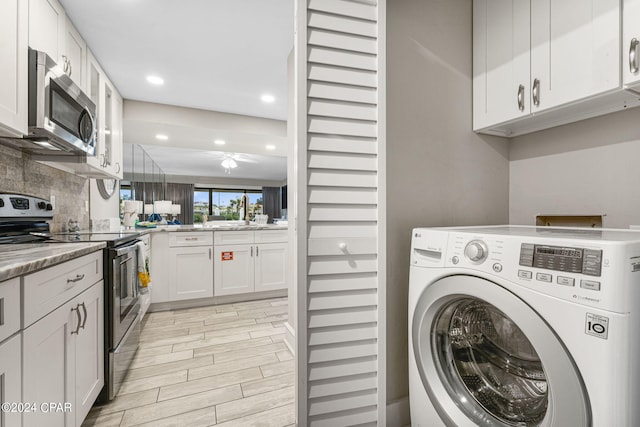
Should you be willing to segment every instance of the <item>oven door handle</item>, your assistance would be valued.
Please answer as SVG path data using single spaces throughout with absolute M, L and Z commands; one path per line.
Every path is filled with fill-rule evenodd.
M 131 244 L 120 248 L 114 249 L 112 249 L 115 254 L 115 256 L 119 257 L 126 254 L 137 250 L 137 245 L 138 239 Z

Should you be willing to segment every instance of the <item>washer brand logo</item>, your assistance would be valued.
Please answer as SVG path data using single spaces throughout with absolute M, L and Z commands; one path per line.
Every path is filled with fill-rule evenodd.
M 609 318 L 591 313 L 587 313 L 585 323 L 585 333 L 602 339 L 608 339 L 608 328 Z
M 600 304 L 600 299 L 593 298 L 575 294 L 574 293 L 573 298 L 579 301 L 582 301 L 596 303 Z

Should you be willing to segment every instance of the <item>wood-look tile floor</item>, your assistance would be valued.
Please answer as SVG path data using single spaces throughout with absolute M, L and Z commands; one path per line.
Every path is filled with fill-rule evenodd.
M 295 424 L 294 405 L 294 359 L 284 342 L 284 323 L 287 319 L 287 298 L 272 299 L 154 313 L 147 314 L 143 324 L 139 349 L 117 397 L 107 405 L 93 407 L 82 426 L 155 426 L 205 427 L 213 425 L 222 427 L 251 426 L 287 426 Z

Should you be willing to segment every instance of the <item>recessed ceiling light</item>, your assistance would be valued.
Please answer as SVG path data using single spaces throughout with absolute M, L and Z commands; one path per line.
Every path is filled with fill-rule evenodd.
M 267 94 L 265 94 L 261 96 L 261 100 L 266 103 L 271 103 L 275 101 L 275 97 L 273 95 Z
M 266 149 L 269 150 L 275 150 L 276 148 L 276 146 L 271 144 L 267 145 L 266 144 Z
M 161 140 L 167 140 L 170 138 L 166 135 L 162 134 L 158 134 L 154 137 L 156 137 L 156 139 Z
M 164 80 L 161 78 L 157 76 L 150 75 L 145 79 L 150 83 L 156 85 L 160 85 L 164 84 Z
M 224 145 L 227 143 L 223 140 L 214 140 L 214 144 L 218 145 L 222 146 L 220 145 Z

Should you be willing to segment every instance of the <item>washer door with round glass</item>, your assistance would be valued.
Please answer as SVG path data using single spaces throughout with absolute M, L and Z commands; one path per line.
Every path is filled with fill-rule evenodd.
M 591 425 L 591 411 L 587 394 L 580 374 L 565 347 L 546 322 L 528 305 L 512 293 L 495 283 L 478 277 L 458 275 L 442 278 L 426 287 L 419 299 L 412 320 L 412 335 L 414 354 L 422 382 L 435 409 L 446 424 L 452 426 L 533 426 L 558 427 Z

